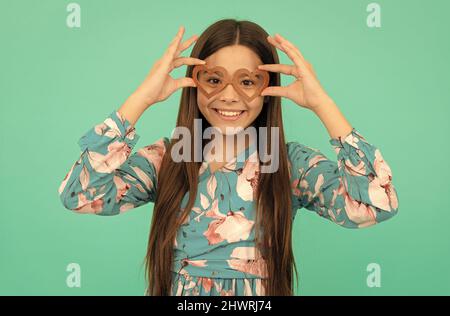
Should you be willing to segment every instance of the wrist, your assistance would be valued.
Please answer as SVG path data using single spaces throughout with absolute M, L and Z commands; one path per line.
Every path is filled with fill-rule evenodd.
M 334 100 L 327 96 L 327 97 L 324 98 L 314 107 L 310 109 L 316 114 L 319 115 L 325 110 L 329 110 L 330 108 L 331 107 L 336 106 Z
M 131 94 L 128 98 L 133 105 L 140 108 L 143 108 L 144 110 L 156 103 L 155 101 L 139 91 L 140 90 L 137 90 Z
M 130 124 L 134 126 L 140 117 L 145 111 L 148 107 L 141 98 L 136 96 L 132 94 L 127 99 L 122 105 L 119 109 L 119 113 L 130 122 Z

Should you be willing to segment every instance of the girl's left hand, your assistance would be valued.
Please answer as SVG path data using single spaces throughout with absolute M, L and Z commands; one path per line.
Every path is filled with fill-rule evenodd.
M 266 64 L 257 66 L 259 69 L 274 72 L 278 72 L 296 77 L 297 80 L 287 86 L 270 86 L 264 89 L 261 93 L 262 96 L 266 95 L 286 97 L 301 106 L 314 111 L 321 105 L 331 100 L 327 93 L 325 92 L 317 78 L 314 70 L 311 64 L 305 60 L 300 50 L 287 40 L 277 33 L 274 37 L 268 36 L 267 38 L 270 43 L 285 53 L 293 61 L 294 65 L 276 64 Z

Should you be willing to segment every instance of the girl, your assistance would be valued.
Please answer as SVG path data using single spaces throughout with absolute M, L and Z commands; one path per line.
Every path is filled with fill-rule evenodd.
M 350 125 L 320 84 L 312 66 L 292 43 L 278 34 L 270 36 L 256 23 L 225 18 L 211 25 L 199 37 L 193 36 L 182 43 L 184 28 L 180 29 L 161 58 L 155 64 L 143 82 L 118 110 L 114 110 L 104 121 L 90 129 L 78 142 L 82 152 L 60 185 L 59 192 L 64 207 L 79 213 L 92 213 L 100 215 L 115 215 L 151 202 L 154 206 L 146 259 L 147 295 L 293 295 L 293 270 L 297 273 L 291 243 L 292 223 L 298 209 L 305 208 L 343 227 L 358 228 L 370 226 L 393 217 L 398 211 L 397 195 L 392 182 L 392 173 L 381 152 Z M 202 132 L 211 126 L 221 132 L 223 137 L 214 137 L 214 143 L 227 152 L 232 147 L 232 155 L 222 155 L 223 159 L 210 159 L 207 151 L 201 161 L 175 161 L 172 150 L 178 142 L 175 137 L 162 137 L 152 144 L 131 153 L 140 136 L 136 134 L 135 124 L 144 111 L 167 98 L 179 88 L 183 88 L 176 126 L 193 132 L 197 119 L 202 123 Z M 337 162 L 330 160 L 318 150 L 295 141 L 285 143 L 280 97 L 285 97 L 316 114 L 323 123 L 330 136 L 330 143 L 337 154 Z M 257 128 L 257 137 L 231 147 L 227 141 L 243 132 L 227 133 L 229 127 Z M 275 172 L 261 172 L 260 152 L 276 153 L 279 161 Z M 270 129 L 266 146 L 256 148 L 260 128 L 278 128 L 275 140 Z M 170 75 L 171 70 L 187 64 L 186 78 L 173 79 Z M 288 86 L 280 87 L 280 73 L 293 76 L 297 79 Z M 288 55 L 294 65 L 279 64 L 277 49 Z M 195 42 L 190 58 L 179 56 Z M 264 73 L 268 74 L 268 86 L 264 84 Z M 241 69 L 247 77 L 238 75 Z M 187 154 L 193 158 L 194 150 Z M 202 150 L 207 145 L 202 140 Z M 195 68 L 198 75 L 192 76 Z

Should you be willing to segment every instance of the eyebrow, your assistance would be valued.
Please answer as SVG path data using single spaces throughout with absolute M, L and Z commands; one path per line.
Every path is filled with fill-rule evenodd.
M 238 69 L 246 69 L 252 72 L 256 70 L 258 68 L 252 69 L 252 67 L 248 68 L 246 67 L 242 67 Z M 214 73 L 222 77 L 223 77 L 223 74 L 222 73 L 218 71 L 214 71 Z M 226 71 L 229 73 L 229 72 L 227 69 Z

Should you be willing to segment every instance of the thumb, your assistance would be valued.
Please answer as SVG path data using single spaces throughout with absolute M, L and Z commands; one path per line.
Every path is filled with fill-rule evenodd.
M 184 78 L 175 79 L 177 88 L 190 87 L 196 87 L 196 85 L 193 79 L 188 77 L 182 77 Z
M 269 88 L 265 88 L 261 93 L 262 96 L 268 95 L 273 96 L 287 97 L 287 88 L 285 87 L 267 87 Z

